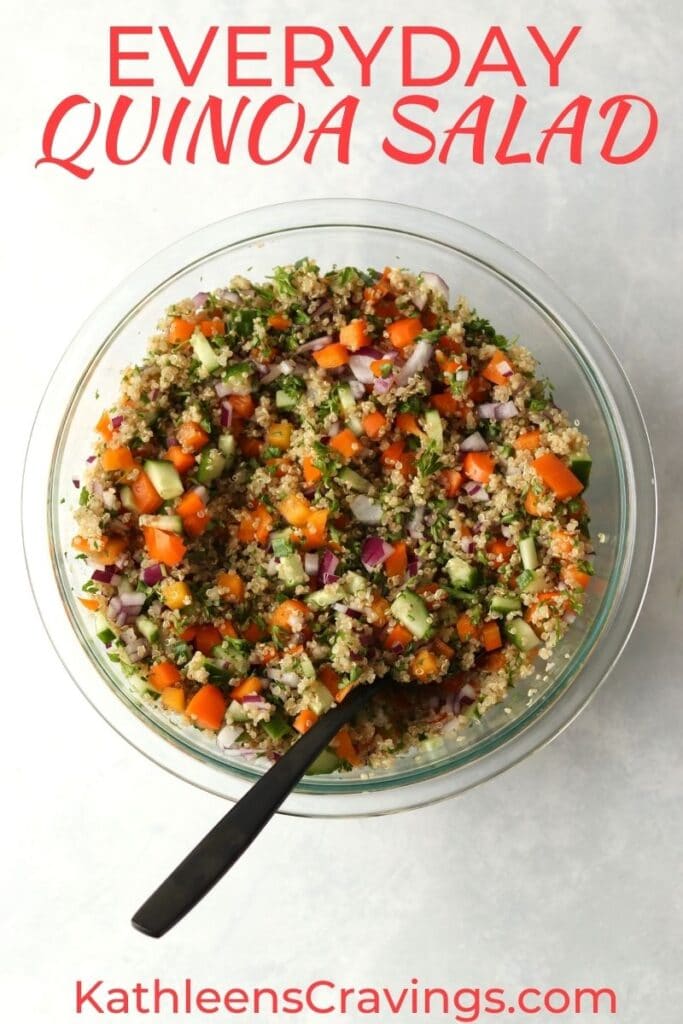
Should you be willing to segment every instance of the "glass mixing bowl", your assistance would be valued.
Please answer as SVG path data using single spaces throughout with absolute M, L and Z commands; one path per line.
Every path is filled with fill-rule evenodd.
M 324 268 L 344 264 L 381 268 L 388 264 L 436 272 L 450 283 L 452 297 L 462 294 L 505 335 L 520 337 L 540 361 L 540 373 L 555 383 L 557 403 L 578 420 L 590 439 L 594 463 L 589 499 L 596 550 L 596 575 L 588 592 L 585 614 L 575 622 L 542 675 L 511 690 L 507 699 L 459 737 L 401 755 L 390 768 L 305 778 L 282 809 L 293 814 L 329 816 L 376 814 L 422 805 L 460 792 L 503 771 L 549 741 L 573 719 L 611 670 L 633 627 L 645 593 L 654 549 L 656 502 L 653 462 L 646 431 L 635 397 L 614 354 L 593 325 L 548 277 L 521 255 L 474 228 L 435 213 L 396 204 L 348 199 L 294 202 L 250 211 L 205 227 L 160 253 L 125 280 L 86 322 L 60 361 L 38 412 L 28 449 L 23 490 L 24 541 L 27 563 L 40 614 L 58 654 L 85 696 L 117 731 L 142 752 L 179 777 L 232 800 L 241 797 L 267 765 L 218 751 L 200 730 L 163 716 L 131 690 L 94 636 L 92 618 L 76 600 L 86 569 L 72 554 L 74 479 L 80 476 L 93 439 L 93 427 L 103 407 L 114 402 L 121 368 L 138 359 L 166 306 L 181 298 L 222 285 L 239 272 L 260 281 L 276 267 L 310 255 Z

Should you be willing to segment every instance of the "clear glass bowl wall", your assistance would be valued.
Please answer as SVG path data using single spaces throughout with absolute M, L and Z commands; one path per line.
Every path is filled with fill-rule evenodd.
M 306 778 L 284 808 L 291 813 L 330 815 L 381 813 L 430 802 L 470 787 L 506 768 L 549 740 L 577 713 L 611 668 L 634 622 L 645 589 L 654 539 L 655 497 L 651 456 L 637 405 L 614 356 L 593 327 L 537 268 L 493 239 L 455 221 L 392 204 L 317 201 L 254 211 L 206 228 L 159 255 L 130 277 L 86 323 L 56 372 L 38 416 L 27 459 L 24 494 L 25 537 L 29 569 L 43 619 L 63 661 L 89 700 L 136 747 L 177 775 L 231 799 L 238 798 L 265 766 L 236 755 L 221 753 L 204 733 L 156 710 L 133 693 L 92 632 L 92 619 L 76 600 L 87 569 L 71 553 L 75 488 L 93 444 L 93 427 L 103 408 L 115 401 L 121 369 L 142 357 L 148 338 L 166 307 L 180 298 L 226 284 L 236 273 L 261 281 L 277 266 L 310 255 L 324 268 L 351 263 L 360 267 L 394 265 L 437 272 L 450 284 L 452 297 L 462 295 L 501 332 L 526 344 L 540 362 L 540 374 L 554 382 L 556 399 L 589 436 L 595 465 L 588 495 L 596 548 L 596 576 L 587 596 L 585 614 L 576 620 L 539 679 L 534 676 L 511 690 L 507 699 L 459 738 L 449 736 L 441 747 L 402 754 L 391 768 Z M 36 506 L 43 511 L 48 497 L 48 529 L 33 522 Z M 34 540 L 36 526 L 44 541 Z

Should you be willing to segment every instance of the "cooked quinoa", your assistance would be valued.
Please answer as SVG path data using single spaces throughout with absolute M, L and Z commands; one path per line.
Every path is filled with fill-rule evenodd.
M 170 714 L 212 734 L 221 749 L 248 748 L 274 758 L 353 688 L 388 674 L 406 686 L 370 703 L 317 763 L 320 772 L 378 763 L 443 730 L 464 729 L 552 650 L 580 608 L 592 571 L 584 491 L 590 472 L 588 440 L 553 402 L 550 384 L 536 376 L 534 359 L 524 347 L 500 334 L 461 300 L 451 307 L 447 287 L 437 275 L 386 268 L 382 274 L 346 267 L 322 273 L 312 259 L 279 268 L 261 285 L 238 276 L 227 287 L 182 301 L 168 310 L 141 363 L 123 371 L 118 399 L 97 423 L 97 441 L 80 489 L 74 547 L 95 569 L 81 599 L 94 614 L 97 635 L 136 687 Z

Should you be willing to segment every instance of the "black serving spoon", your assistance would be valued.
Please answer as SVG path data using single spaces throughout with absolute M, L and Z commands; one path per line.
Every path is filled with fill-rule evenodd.
M 185 858 L 137 911 L 132 919 L 133 926 L 146 935 L 157 938 L 165 934 L 207 894 L 251 844 L 296 785 L 316 758 L 328 745 L 338 731 L 385 682 L 381 680 L 379 684 L 358 686 L 340 703 L 321 716 L 312 728 L 298 739 L 291 747 L 230 810 Z

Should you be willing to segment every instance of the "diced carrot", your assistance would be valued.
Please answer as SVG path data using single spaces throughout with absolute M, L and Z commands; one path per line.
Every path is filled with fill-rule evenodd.
M 194 638 L 196 634 L 197 629 L 197 625 L 191 625 L 186 627 L 179 633 L 179 637 L 182 641 L 187 642 L 191 642 Z
M 343 726 L 331 742 L 330 745 L 340 759 L 354 766 L 360 765 L 360 758 L 351 737 L 347 726 Z
M 202 449 L 209 441 L 209 435 L 199 423 L 192 421 L 188 421 L 181 424 L 177 431 L 177 437 L 183 449 L 190 452 L 196 452 Z
M 373 360 L 370 364 L 370 369 L 374 376 L 381 379 L 389 376 L 393 368 L 393 360 L 381 358 Z
M 490 391 L 490 383 L 482 376 L 477 374 L 469 378 L 467 385 L 467 397 L 472 401 L 476 403 L 484 402 L 488 398 Z
M 547 495 L 536 493 L 533 489 L 529 489 L 525 497 L 524 505 L 525 509 L 529 515 L 537 517 L 546 517 L 550 514 L 549 510 L 543 511 L 541 506 Z
M 381 454 L 381 460 L 384 465 L 390 469 L 395 466 L 399 467 L 403 476 L 408 477 L 414 472 L 415 462 L 415 456 L 413 452 L 406 451 L 404 440 L 398 440 L 387 447 Z
M 109 565 L 116 561 L 127 548 L 127 541 L 125 537 L 103 535 L 102 539 L 95 544 L 88 542 L 84 537 L 76 536 L 72 542 L 75 549 L 88 555 L 91 560 L 99 564 Z
M 277 605 L 271 614 L 270 621 L 271 626 L 280 629 L 286 629 L 292 632 L 301 632 L 305 623 L 311 617 L 311 610 L 302 602 L 296 599 L 287 599 Z
M 202 320 L 199 324 L 200 330 L 205 337 L 215 337 L 223 335 L 225 332 L 225 325 L 223 319 L 218 316 L 208 319 Z
M 282 421 L 271 424 L 268 428 L 266 437 L 268 446 L 277 448 L 282 451 L 286 451 L 290 446 L 293 429 L 292 424 L 287 421 Z
M 500 650 L 495 650 L 486 654 L 482 660 L 481 666 L 485 671 L 494 672 L 500 671 L 505 667 L 506 661 L 504 652 Z
M 191 470 L 195 465 L 195 458 L 193 454 L 185 452 L 179 445 L 174 445 L 169 447 L 164 457 L 166 460 L 171 462 L 179 473 L 183 474 Z
M 169 342 L 175 343 L 188 341 L 194 331 L 195 327 L 194 323 L 180 317 L 177 317 L 173 319 L 169 328 Z
M 446 496 L 450 498 L 455 497 L 459 492 L 462 487 L 464 480 L 463 474 L 457 470 L 451 468 L 441 472 L 440 476 Z
M 265 632 L 257 622 L 250 622 L 243 628 L 242 633 L 243 637 L 248 643 L 255 644 L 261 641 L 265 637 Z
M 237 534 L 239 540 L 244 543 L 256 542 L 263 547 L 268 543 L 274 521 L 273 517 L 264 504 L 260 503 L 252 510 L 246 510 L 240 521 Z
M 130 449 L 126 446 L 121 446 L 107 449 L 103 452 L 100 461 L 103 470 L 107 472 L 129 470 L 135 467 L 134 457 Z
M 188 491 L 181 498 L 176 508 L 176 514 L 184 519 L 187 516 L 193 515 L 205 509 L 204 502 L 200 494 L 196 491 Z
M 327 664 L 321 666 L 318 670 L 317 677 L 324 686 L 335 699 L 340 686 L 341 678 L 331 665 Z
M 402 318 L 390 324 L 386 328 L 386 333 L 392 346 L 398 349 L 402 349 L 412 344 L 419 336 L 423 330 L 423 326 L 421 321 L 418 317 Z
M 105 442 L 111 441 L 114 432 L 112 427 L 111 420 L 109 413 L 105 411 L 102 414 L 95 427 L 96 432 L 99 433 Z
M 511 557 L 515 550 L 515 547 L 501 538 L 494 538 L 486 543 L 486 551 L 491 557 L 491 561 L 499 565 L 508 561 Z
M 499 385 L 505 385 L 509 383 L 509 373 L 507 377 L 503 370 L 515 370 L 505 352 L 497 349 L 494 354 L 482 372 L 484 378 L 493 383 Z
M 573 565 L 567 565 L 562 570 L 561 574 L 564 581 L 571 589 L 585 590 L 589 584 L 592 576 Z
M 194 641 L 194 646 L 206 656 L 210 655 L 214 647 L 221 643 L 222 635 L 218 628 L 210 624 L 198 625 Z
M 423 433 L 414 415 L 408 412 L 398 413 L 396 420 L 396 427 L 402 434 L 411 434 L 422 438 Z
M 456 629 L 458 636 L 463 643 L 478 636 L 478 629 L 467 612 L 461 613 L 456 621 Z
M 297 715 L 292 724 L 295 730 L 301 734 L 306 733 L 318 720 L 318 715 L 313 711 L 311 709 L 305 708 Z
M 433 650 L 428 647 L 424 647 L 416 651 L 410 663 L 410 670 L 411 676 L 419 682 L 428 682 L 438 676 L 440 668 L 440 663 Z
M 323 546 L 327 543 L 327 522 L 329 513 L 327 509 L 313 509 L 303 527 L 303 537 L 306 550 L 315 550 Z
M 231 570 L 219 573 L 216 579 L 216 583 L 219 588 L 227 592 L 227 599 L 233 602 L 239 603 L 244 600 L 245 592 L 245 584 L 243 580 L 237 572 Z
M 154 487 L 149 477 L 143 470 L 140 469 L 134 480 L 130 484 L 134 502 L 136 508 L 140 514 L 152 514 L 158 510 L 163 503 L 163 499 L 158 493 Z
M 256 676 L 252 675 L 244 679 L 231 690 L 230 698 L 240 701 L 246 696 L 257 694 L 263 691 L 263 681 Z
M 350 358 L 349 351 L 345 346 L 340 343 L 332 343 L 317 351 L 313 352 L 313 358 L 320 367 L 324 369 L 333 369 L 344 365 L 348 363 Z
M 163 704 L 168 710 L 182 713 L 185 708 L 185 694 L 181 687 L 172 686 L 165 689 L 162 694 L 161 699 Z
M 362 444 L 353 432 L 349 428 L 345 428 L 330 439 L 329 446 L 340 454 L 347 461 L 360 452 L 362 448 Z
M 309 484 L 314 484 L 318 482 L 322 479 L 322 473 L 314 463 L 312 457 L 308 456 L 304 456 L 302 463 L 302 471 L 305 482 Z
M 98 610 L 99 606 L 99 601 L 95 598 L 89 598 L 79 597 L 80 603 L 88 610 L 94 612 Z
M 466 453 L 463 463 L 464 474 L 469 478 L 484 485 L 489 481 L 495 467 L 495 461 L 492 455 L 487 451 L 482 452 L 474 451 Z
M 311 512 L 311 508 L 307 499 L 302 494 L 289 494 L 277 506 L 278 510 L 290 525 L 297 527 L 303 526 L 306 522 Z
M 255 411 L 255 404 L 251 394 L 231 394 L 228 399 L 233 411 L 233 415 L 241 419 L 248 419 L 252 417 Z
M 502 646 L 502 639 L 498 623 L 494 621 L 488 621 L 483 624 L 480 631 L 482 643 L 487 652 L 496 650 Z
M 143 531 L 147 553 L 151 559 L 161 562 L 169 566 L 174 566 L 180 563 L 186 554 L 186 546 L 181 537 L 176 534 L 163 531 L 154 527 L 144 527 Z
M 212 684 L 205 684 L 191 699 L 186 708 L 186 713 L 198 726 L 216 731 L 222 727 L 227 706 L 227 700 L 218 687 Z
M 160 692 L 169 687 L 178 684 L 181 680 L 181 674 L 176 665 L 169 661 L 163 661 L 153 665 L 149 673 L 148 682 L 152 688 Z
M 239 634 L 236 628 L 231 620 L 223 620 L 216 625 L 222 637 L 228 637 L 237 639 Z
M 443 392 L 431 395 L 429 399 L 430 404 L 434 408 L 441 414 L 445 416 L 461 416 L 464 408 L 463 403 L 454 396 L 451 391 L 443 391 Z
M 268 317 L 267 325 L 277 331 L 287 331 L 292 325 L 292 321 L 287 316 L 280 314 L 274 314 Z
M 533 451 L 537 449 L 541 441 L 541 433 L 540 429 L 533 429 L 521 434 L 517 438 L 513 443 L 514 447 L 518 450 L 525 451 Z
M 368 344 L 367 327 L 366 321 L 362 319 L 355 319 L 350 323 L 341 328 L 339 334 L 339 342 L 350 351 L 357 351 Z
M 558 500 L 563 501 L 576 497 L 583 489 L 584 485 L 561 459 L 553 453 L 548 453 L 535 459 L 532 463 L 532 467 L 546 486 L 552 490 Z
M 396 624 L 387 631 L 384 640 L 384 648 L 389 651 L 405 647 L 412 641 L 413 637 L 412 633 L 405 627 L 401 624 Z
M 377 437 L 386 426 L 387 422 L 386 416 L 377 409 L 363 417 L 362 423 L 365 433 L 372 438 Z
M 399 541 L 394 546 L 392 553 L 388 556 L 383 565 L 384 571 L 388 577 L 402 577 L 407 570 L 408 563 L 407 546 L 405 542 Z

